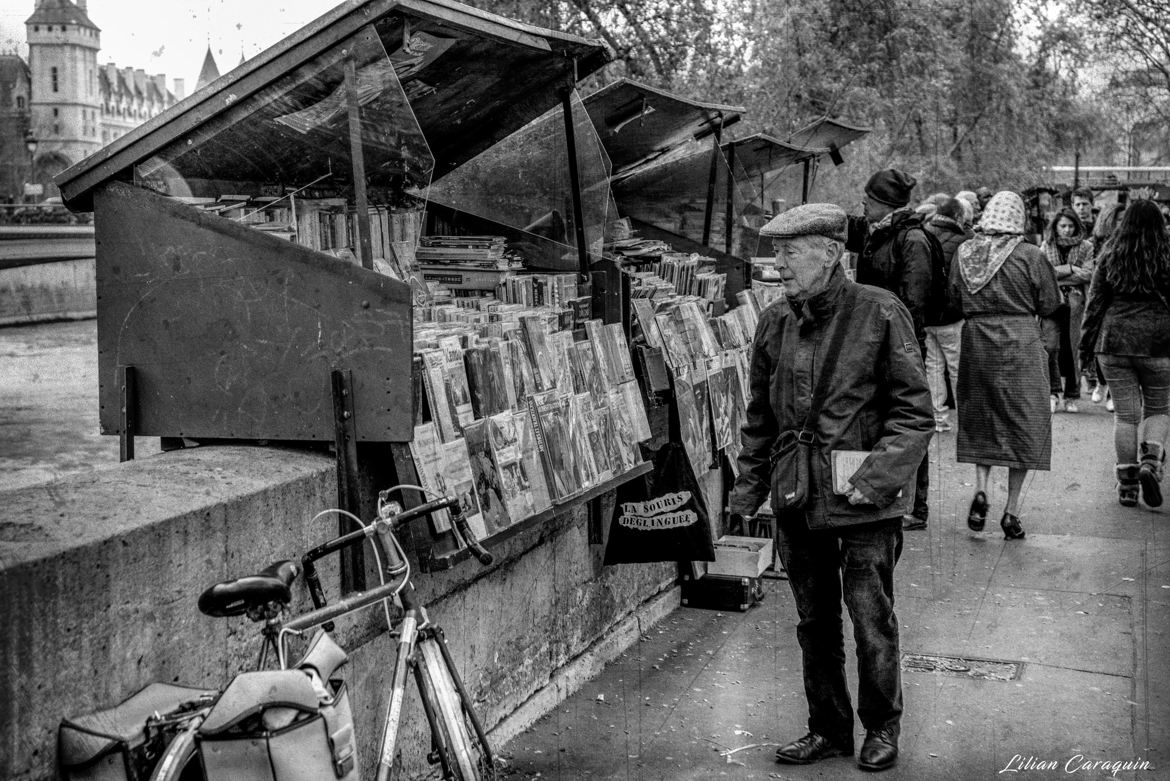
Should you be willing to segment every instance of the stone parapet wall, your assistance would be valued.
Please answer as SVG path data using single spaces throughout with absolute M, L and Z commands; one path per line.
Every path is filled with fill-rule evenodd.
M 217 687 L 255 663 L 257 636 L 245 619 L 213 619 L 202 616 L 194 605 L 201 590 L 215 581 L 252 572 L 279 558 L 293 558 L 336 533 L 337 521 L 322 519 L 310 528 L 312 516 L 335 504 L 336 478 L 332 459 L 323 453 L 232 445 L 179 450 L 0 495 L 0 626 L 0 646 L 0 778 L 30 781 L 54 778 L 56 726 L 60 719 L 114 704 L 153 680 Z M 472 559 L 442 573 L 417 574 L 415 580 L 433 618 L 444 626 L 463 679 L 475 695 L 488 729 L 522 710 L 527 721 L 568 694 L 573 685 L 636 639 L 644 627 L 678 604 L 674 564 L 601 566 L 602 547 L 589 545 L 585 509 L 578 506 L 538 529 L 526 530 L 494 548 L 498 563 L 486 569 Z M 378 609 L 340 624 L 336 635 L 352 656 L 346 675 L 352 694 L 364 768 L 371 766 L 393 652 Z M 407 764 L 421 770 L 425 749 L 421 709 L 412 694 L 402 743 Z M 328 592 L 337 595 L 337 567 L 332 561 L 321 572 Z M 308 606 L 304 586 L 296 585 L 296 607 Z M 602 517 L 607 519 L 612 496 L 603 502 Z

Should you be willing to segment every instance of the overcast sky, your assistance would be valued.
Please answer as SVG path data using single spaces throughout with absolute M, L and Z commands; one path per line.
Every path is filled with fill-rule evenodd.
M 238 65 L 242 53 L 248 59 L 336 6 L 341 0 L 265 0 L 240 2 L 235 0 L 162 0 L 88 0 L 88 16 L 101 31 L 98 63 L 112 62 L 122 67 L 143 68 L 148 74 L 165 73 L 170 88 L 174 77 L 186 78 L 187 95 L 192 92 L 209 43 L 221 74 Z M 0 0 L 0 52 L 15 52 L 27 57 L 24 22 L 34 11 L 35 0 Z

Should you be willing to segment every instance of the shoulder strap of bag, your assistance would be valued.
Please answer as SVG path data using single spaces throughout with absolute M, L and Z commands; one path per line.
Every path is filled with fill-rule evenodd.
M 809 446 L 814 442 L 813 435 L 833 372 L 833 366 L 824 364 L 839 354 L 853 317 L 857 299 L 857 286 L 847 282 L 847 292 L 842 303 L 844 311 L 828 343 L 827 349 L 823 355 L 821 373 L 814 390 L 810 403 L 809 411 L 802 429 L 798 436 L 798 441 Z

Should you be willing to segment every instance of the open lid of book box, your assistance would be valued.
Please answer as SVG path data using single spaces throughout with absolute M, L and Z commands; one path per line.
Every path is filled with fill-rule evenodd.
M 610 159 L 614 176 L 623 176 L 632 170 L 661 161 L 694 141 L 701 140 L 738 122 L 745 109 L 741 107 L 693 101 L 628 79 L 619 79 L 584 98 L 585 106 Z
M 349 0 L 56 177 L 65 204 L 75 211 L 91 211 L 93 191 L 108 180 L 131 181 L 134 168 L 179 142 L 192 148 L 190 155 L 168 155 L 167 162 L 186 178 L 270 182 L 299 187 L 348 161 L 345 92 L 338 93 L 344 60 L 358 49 L 357 87 L 363 101 L 390 79 L 400 84 L 434 161 L 433 178 L 437 179 L 559 103 L 560 91 L 607 63 L 611 55 L 602 44 L 568 34 L 537 28 L 447 0 Z M 372 161 L 366 171 L 370 186 L 395 184 L 396 166 Z M 358 37 L 372 29 L 378 41 Z M 368 56 L 373 48 L 385 52 L 381 57 Z
M 792 133 L 786 141 L 790 145 L 827 152 L 831 149 L 839 149 L 868 134 L 872 129 L 852 125 L 837 119 L 822 117 L 814 121 Z
M 357 441 L 406 442 L 413 436 L 413 405 L 409 381 L 412 350 L 412 289 L 407 282 L 325 254 L 351 245 L 364 263 L 377 259 L 370 233 L 378 232 L 380 249 L 417 240 L 417 222 L 400 230 L 387 223 L 400 214 L 419 216 L 432 180 L 443 176 L 561 103 L 575 81 L 608 62 L 609 50 L 589 40 L 529 26 L 446 0 L 349 0 L 56 177 L 70 209 L 96 211 L 99 402 L 102 432 L 166 437 L 333 441 L 338 396 L 349 396 Z M 252 227 L 249 218 L 278 206 L 283 215 L 271 225 Z M 369 208 L 370 230 L 349 229 L 350 217 Z M 330 385 L 333 371 L 351 372 L 344 395 Z

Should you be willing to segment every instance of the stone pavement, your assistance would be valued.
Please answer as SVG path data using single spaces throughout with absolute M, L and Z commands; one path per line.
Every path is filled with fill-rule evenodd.
M 904 553 L 896 573 L 897 611 L 902 628 L 904 714 L 900 763 L 879 778 L 924 780 L 1101 778 L 1170 779 L 1170 510 L 1123 509 L 1115 501 L 1110 414 L 1086 401 L 1079 415 L 1055 415 L 1053 470 L 1029 478 L 1022 517 L 1028 539 L 1006 543 L 997 524 L 1006 490 L 1006 470 L 993 470 L 992 508 L 985 533 L 971 534 L 964 525 L 975 469 L 954 463 L 954 433 L 938 434 L 932 444 L 932 520 L 927 532 L 906 532 Z M 715 779 L 871 779 L 851 758 L 836 758 L 809 766 L 777 765 L 773 758 L 776 745 L 805 734 L 807 717 L 792 599 L 786 581 L 768 580 L 765 602 L 743 614 L 682 608 L 644 632 L 640 642 L 532 728 L 503 747 L 511 778 Z M 1015 678 L 1006 665 L 982 664 L 986 677 L 972 677 L 961 664 L 935 664 L 932 672 L 906 653 L 1016 662 Z M 1116 772 L 1092 766 L 1092 762 L 1148 761 L 1148 770 Z M 855 659 L 850 649 L 847 671 L 856 693 Z

